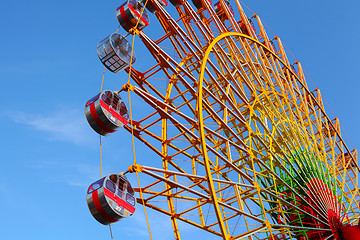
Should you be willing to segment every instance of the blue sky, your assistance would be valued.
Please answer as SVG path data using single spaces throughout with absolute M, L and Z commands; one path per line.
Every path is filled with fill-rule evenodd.
M 4 2 L 0 11 L 1 30 L 0 47 L 2 55 L 0 62 L 0 73 L 3 91 L 1 97 L 0 116 L 2 137 L 1 144 L 0 204 L 3 215 L 0 219 L 1 239 L 110 239 L 108 228 L 99 224 L 91 217 L 86 204 L 85 193 L 88 185 L 100 177 L 99 137 L 87 124 L 83 111 L 85 102 L 99 92 L 103 68 L 96 54 L 96 44 L 116 29 L 118 25 L 114 12 L 121 1 L 42 1 L 38 0 Z M 360 145 L 359 108 L 360 85 L 359 72 L 360 62 L 359 1 L 352 0 L 341 3 L 337 1 L 287 1 L 283 0 L 263 1 L 249 1 L 243 2 L 259 15 L 263 21 L 276 33 L 296 57 L 321 91 L 323 96 L 337 116 L 351 140 L 343 136 L 351 149 Z M 121 131 L 103 139 L 104 173 L 121 172 L 132 163 L 131 138 L 127 132 Z M 149 239 L 142 209 L 139 207 L 134 217 L 113 225 L 114 238 Z M 150 222 L 155 239 L 171 239 L 172 232 L 169 220 L 150 211 Z M 106 71 L 104 89 L 119 89 L 127 80 L 127 73 L 112 74 Z M 141 63 L 148 55 L 143 45 L 136 40 L 137 69 L 142 70 Z M 136 142 L 137 159 L 148 157 L 141 143 Z M 191 239 L 192 228 L 182 224 L 185 233 L 182 239 Z M 134 111 L 142 107 L 139 103 L 133 102 Z M 129 176 L 130 180 L 136 185 L 136 176 Z M 307 77 L 310 89 L 315 89 L 309 78 Z M 326 105 L 326 110 L 332 118 L 331 110 Z M 156 18 L 150 13 L 151 22 Z M 143 31 L 152 31 L 150 26 Z M 175 9 L 170 4 L 167 9 Z M 120 29 L 121 35 L 126 33 Z

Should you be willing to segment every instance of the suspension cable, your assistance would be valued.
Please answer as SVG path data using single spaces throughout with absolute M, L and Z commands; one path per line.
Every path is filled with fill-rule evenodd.
M 102 156 L 102 147 L 101 136 L 99 133 L 100 141 L 100 160 L 101 174 L 101 179 L 103 175 L 103 171 Z
M 133 121 L 132 110 L 131 99 L 130 90 L 128 90 L 129 96 L 129 103 L 130 117 L 131 133 L 132 137 L 133 153 L 134 161 L 134 165 L 136 165 L 136 154 L 134 136 L 134 130 Z M 149 233 L 150 237 L 151 240 L 153 239 L 151 231 L 148 217 L 145 205 L 145 200 L 144 202 L 142 191 L 140 180 L 138 172 L 136 171 L 137 178 L 139 187 L 140 198 L 143 206 L 146 219 Z M 134 43 L 135 39 L 136 31 L 131 32 L 133 33 L 132 47 L 130 61 L 129 71 L 129 75 L 127 84 L 130 84 L 132 67 L 132 62 L 134 51 Z M 140 20 L 143 13 L 148 0 L 146 0 L 139 18 L 134 28 L 135 28 L 136 30 Z
M 130 118 L 131 129 L 132 139 L 133 151 L 134 161 L 134 165 L 136 165 L 136 154 L 134 136 L 133 127 L 132 114 L 132 110 L 131 99 L 130 90 L 128 90 L 129 96 L 129 100 Z M 152 236 L 149 221 L 145 205 L 145 202 L 143 198 L 139 175 L 137 170 L 136 173 L 138 181 L 140 198 L 143 206 L 149 232 L 150 238 L 152 240 Z
M 109 224 L 109 228 L 110 232 L 111 240 L 113 240 L 113 236 L 111 226 L 111 224 Z
M 102 147 L 101 138 L 101 134 L 99 134 L 100 144 L 100 161 L 101 175 L 101 179 L 103 175 L 102 155 Z M 105 71 L 106 71 L 106 67 L 104 66 L 103 74 L 101 83 L 100 94 L 102 91 L 104 81 Z
M 140 190 L 140 197 L 142 201 L 146 218 L 150 236 L 150 239 L 152 240 L 152 236 L 149 223 L 147 214 L 144 202 L 145 202 L 143 198 L 142 193 L 139 176 L 137 171 L 137 177 Z M 133 127 L 132 116 L 131 104 L 130 91 L 129 92 L 130 113 L 130 115 L 131 121 L 130 121 L 132 132 L 132 140 L 134 159 L 134 164 L 136 164 L 135 146 L 134 139 Z M 135 34 L 136 34 L 134 31 L 133 35 L 132 46 L 130 62 L 130 67 L 128 83 L 130 83 L 130 79 L 131 73 L 134 46 Z M 102 149 L 101 136 L 99 133 L 100 145 L 100 159 L 101 177 L 102 179 L 103 174 L 102 153 Z M 105 65 L 104 67 L 103 74 L 101 83 L 100 92 L 101 93 L 103 88 L 104 78 L 106 69 Z M 139 19 L 136 24 L 135 29 L 138 25 L 148 0 L 146 0 L 145 4 L 140 15 Z M 113 240 L 113 236 L 111 226 L 110 224 L 109 227 L 111 238 Z M 117 33 L 120 27 L 120 24 L 115 32 Z
M 101 84 L 100 93 L 102 92 L 103 87 L 104 79 L 106 68 L 104 65 L 102 80 Z

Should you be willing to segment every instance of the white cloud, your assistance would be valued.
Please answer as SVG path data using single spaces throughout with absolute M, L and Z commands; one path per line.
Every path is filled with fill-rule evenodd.
M 59 109 L 58 112 L 52 114 L 46 115 L 28 113 L 17 111 L 8 112 L 7 115 L 15 122 L 21 124 L 29 126 L 34 130 L 40 131 L 46 133 L 45 139 L 52 141 L 65 141 L 77 144 L 84 144 L 88 143 L 91 138 L 91 135 L 89 130 L 90 126 L 88 126 L 86 119 L 82 111 L 74 110 L 65 110 Z

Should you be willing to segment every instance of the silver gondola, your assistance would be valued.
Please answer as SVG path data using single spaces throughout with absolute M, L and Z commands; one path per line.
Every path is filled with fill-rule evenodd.
M 102 224 L 107 225 L 118 221 L 129 216 L 133 215 L 136 209 L 136 203 L 135 194 L 133 189 L 130 183 L 127 179 L 124 174 L 112 174 L 98 180 L 90 185 L 87 191 L 86 197 L 88 206 L 90 211 L 92 215 L 96 220 Z
M 139 22 L 136 29 L 141 30 L 144 28 L 149 25 L 149 16 L 145 9 L 141 16 L 142 8 L 143 8 L 140 3 L 135 0 L 129 0 L 116 9 L 116 15 L 119 22 L 122 27 L 128 32 L 133 28 L 135 27 L 138 21 L 140 21 Z
M 130 43 L 121 35 L 116 33 L 112 33 L 97 45 L 97 53 L 99 58 L 106 68 L 112 72 L 116 73 L 124 69 L 130 65 L 131 57 L 131 50 L 132 48 Z M 132 63 L 136 61 L 135 54 L 133 52 Z
M 124 125 L 128 123 L 129 116 L 127 108 L 125 104 L 117 92 L 107 90 L 100 93 L 88 101 L 85 106 L 85 115 L 91 127 L 98 133 L 104 136 L 114 132 Z

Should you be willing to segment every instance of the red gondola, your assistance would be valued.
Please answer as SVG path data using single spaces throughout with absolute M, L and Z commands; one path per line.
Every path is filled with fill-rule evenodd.
M 272 51 L 273 52 L 276 54 L 278 54 L 278 53 L 273 42 L 271 41 L 273 40 L 268 41 L 270 42 L 270 48 Z M 265 49 L 264 50 L 264 51 L 267 57 L 268 55 L 268 58 L 271 54 L 269 53 L 271 52 Z M 262 41 L 261 43 L 266 46 L 266 45 L 265 41 Z
M 203 7 L 203 3 L 202 0 L 192 0 L 193 3 L 196 8 L 199 9 Z M 211 6 L 212 2 L 211 0 L 207 0 Z
M 146 7 L 151 13 L 155 13 L 157 8 L 153 2 L 149 0 L 148 1 L 146 5 Z M 163 7 L 169 6 L 168 5 L 168 0 L 153 0 L 155 1 Z M 144 4 L 146 1 L 146 0 L 141 2 Z
M 216 13 L 222 22 L 223 21 L 228 20 L 227 16 L 223 9 L 222 8 L 221 3 L 220 5 L 220 1 L 214 4 L 214 9 Z M 233 8 L 232 7 L 228 1 L 224 1 L 225 3 L 225 5 L 228 9 L 229 10 L 232 17 L 234 16 Z
M 97 53 L 99 58 L 106 68 L 112 72 L 116 73 L 124 69 L 130 65 L 131 57 L 131 51 L 132 47 L 124 37 L 116 33 L 112 33 L 98 44 L 97 49 Z M 132 58 L 132 63 L 136 61 L 134 52 Z
M 143 8 L 140 3 L 135 0 L 129 0 L 116 9 L 116 15 L 119 22 L 122 27 L 128 32 L 133 28 L 136 26 L 137 22 L 139 22 L 136 29 L 140 30 L 144 28 L 149 25 L 149 16 L 145 9 L 142 12 L 142 8 Z
M 278 52 L 274 43 L 272 39 L 270 42 L 272 49 L 273 52 L 277 54 L 278 54 Z
M 134 214 L 136 207 L 136 201 L 134 191 L 131 186 L 131 185 L 124 175 L 120 174 L 111 174 L 91 184 L 87 191 L 86 197 L 88 206 L 91 213 L 96 220 L 102 224 L 107 225 L 118 221 L 122 219 L 130 216 Z
M 125 104 L 117 92 L 107 90 L 100 93 L 88 101 L 85 106 L 85 113 L 87 120 L 92 128 L 98 133 L 105 136 L 117 130 L 124 125 L 128 123 L 129 116 L 128 111 Z
M 175 6 L 182 5 L 184 1 L 185 0 L 170 0 L 171 3 Z
M 243 33 L 247 35 L 251 36 L 250 32 L 248 31 L 243 21 L 240 22 L 240 27 Z M 255 25 L 254 24 L 251 19 L 248 19 L 249 22 L 251 26 L 251 29 L 256 33 Z

